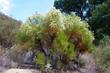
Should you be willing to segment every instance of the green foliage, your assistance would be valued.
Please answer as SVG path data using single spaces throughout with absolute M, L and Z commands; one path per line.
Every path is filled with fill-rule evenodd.
M 69 33 L 71 38 L 69 39 L 73 39 L 72 38 L 77 40 L 75 40 L 78 44 L 79 42 L 85 45 L 82 46 L 86 45 L 85 49 L 89 48 L 89 50 L 92 46 L 93 47 L 92 41 L 94 40 L 93 33 L 91 31 L 90 32 L 88 28 L 89 26 L 86 22 L 82 21 L 81 20 L 80 18 L 74 15 L 70 15 L 66 16 L 64 21 L 65 29 L 66 32 Z M 93 49 L 93 48 L 92 47 L 92 49 Z
M 69 60 L 73 60 L 75 58 L 76 54 L 74 49 L 75 47 L 73 44 L 69 43 L 69 48 L 66 49 L 66 54 Z
M 60 53 L 65 51 L 67 49 L 68 45 L 69 44 L 68 39 L 64 32 L 59 32 L 59 33 L 56 39 L 54 41 L 54 45 L 53 43 L 55 50 L 56 48 L 56 51 L 60 52 Z
M 76 59 L 76 58 L 80 53 L 84 53 L 86 51 L 92 51 L 93 46 L 92 42 L 94 38 L 93 39 L 93 35 L 90 30 L 89 32 L 88 26 L 89 27 L 87 23 L 83 21 L 80 20 L 80 18 L 74 15 L 68 15 L 66 16 L 62 14 L 59 10 L 53 9 L 50 12 L 42 18 L 42 22 L 37 23 L 37 21 L 30 23 L 32 22 L 26 22 L 26 24 L 22 25 L 21 26 L 20 30 L 17 36 L 18 44 L 23 44 L 28 43 L 28 46 L 31 47 L 37 51 L 33 51 L 37 53 L 36 56 L 36 64 L 40 65 L 41 67 L 41 68 L 46 66 L 49 62 L 51 64 L 53 68 L 60 67 L 59 69 L 64 68 L 72 61 Z M 30 21 L 36 20 L 40 20 L 39 19 L 38 17 L 33 17 L 35 18 Z M 40 53 L 37 52 L 40 51 Z
M 45 65 L 45 57 L 44 53 L 40 52 L 36 55 L 36 65 L 37 63 L 40 67 L 40 68 L 44 69 Z
M 62 25 L 58 25 L 62 22 L 60 21 L 61 17 L 61 12 L 59 10 L 53 9 L 46 15 L 44 22 L 45 25 L 51 25 L 49 26 L 55 25 L 60 26 Z
M 35 40 L 36 36 L 38 33 L 39 28 L 38 27 L 37 25 L 26 24 L 22 24 L 24 25 L 21 25 L 20 29 L 16 36 L 17 38 L 17 42 L 21 44 L 27 43 L 27 46 L 30 48 L 34 48 L 35 46 Z

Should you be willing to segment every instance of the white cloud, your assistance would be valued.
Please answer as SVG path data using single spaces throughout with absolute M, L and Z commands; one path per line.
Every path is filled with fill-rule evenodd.
M 1 12 L 8 15 L 10 14 L 11 6 L 11 0 L 0 0 L 0 12 Z

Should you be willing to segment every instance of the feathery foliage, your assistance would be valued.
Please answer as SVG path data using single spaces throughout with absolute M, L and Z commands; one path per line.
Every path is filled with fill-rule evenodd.
M 37 64 L 44 68 L 43 66 L 47 65 L 49 62 L 52 66 L 52 68 L 55 68 L 60 67 L 61 70 L 62 66 L 64 68 L 71 62 L 76 59 L 79 59 L 76 57 L 80 54 L 88 51 L 89 52 L 93 50 L 93 45 L 92 43 L 94 39 L 93 34 L 88 28 L 89 27 L 87 23 L 83 21 L 78 17 L 74 15 L 67 15 L 67 16 L 62 14 L 59 10 L 53 9 L 46 15 L 40 17 L 44 17 L 42 19 L 37 17 L 29 21 L 40 20 L 40 22 L 36 21 L 31 23 L 22 25 L 19 32 L 17 36 L 18 41 L 19 41 L 18 43 L 22 45 L 23 44 L 28 43 L 27 47 L 28 46 L 31 47 L 36 50 L 33 51 L 36 52 L 36 64 Z

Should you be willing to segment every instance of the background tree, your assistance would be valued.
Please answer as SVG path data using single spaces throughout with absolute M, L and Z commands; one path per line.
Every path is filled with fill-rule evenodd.
M 102 3 L 107 0 L 55 0 L 54 5 L 56 9 L 59 9 L 63 12 L 67 13 L 76 12 L 76 14 L 82 18 L 87 18 L 91 17 L 91 11 L 95 9 L 97 5 Z
M 90 23 L 90 25 L 95 34 L 95 36 L 97 39 L 101 39 L 105 36 L 103 35 L 109 35 L 110 37 L 110 31 L 109 33 L 110 29 L 110 21 L 109 23 L 110 19 L 110 8 L 109 10 L 110 4 L 110 0 L 106 1 L 99 5 L 97 7 L 92 13 L 92 19 Z

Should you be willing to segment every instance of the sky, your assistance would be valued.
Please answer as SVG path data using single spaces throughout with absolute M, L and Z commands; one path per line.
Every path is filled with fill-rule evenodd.
M 27 18 L 28 17 L 32 15 L 36 12 L 41 14 L 45 14 L 46 13 L 53 7 L 54 1 L 55 0 L 0 0 L 0 10 L 3 14 L 4 12 L 5 14 L 10 16 L 18 20 L 25 21 Z

